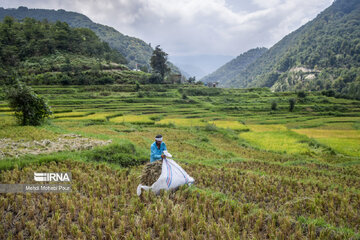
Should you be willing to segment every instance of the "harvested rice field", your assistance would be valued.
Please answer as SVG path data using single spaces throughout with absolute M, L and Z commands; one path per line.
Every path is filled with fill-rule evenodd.
M 76 86 L 59 87 L 33 86 L 34 90 L 48 99 L 54 115 L 44 125 L 33 127 L 19 126 L 11 110 L 5 101 L 0 101 L 0 180 L 2 184 L 35 184 L 33 172 L 71 172 L 71 193 L 0 193 L 0 239 L 360 239 L 360 101 L 333 98 L 314 92 L 297 101 L 293 112 L 288 111 L 288 98 L 299 98 L 295 92 L 273 93 L 266 89 L 214 89 L 196 86 L 176 86 L 156 85 L 153 89 L 144 85 L 149 90 L 140 94 L 135 91 L 121 92 L 117 86 L 108 86 L 105 94 L 100 94 L 104 89 L 84 88 Z M 194 184 L 169 192 L 163 191 L 158 195 L 144 191 L 139 197 L 136 193 L 136 187 L 141 183 L 150 184 L 156 180 L 161 170 L 161 162 L 157 160 L 157 166 L 150 167 L 150 146 L 157 134 L 162 134 L 168 150 L 179 165 L 195 180 Z M 271 102 L 275 99 L 278 103 L 278 110 L 271 110 Z M 340 105 L 344 111 L 337 111 Z

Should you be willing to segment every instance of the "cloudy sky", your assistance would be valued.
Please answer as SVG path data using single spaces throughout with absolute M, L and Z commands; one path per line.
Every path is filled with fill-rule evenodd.
M 174 59 L 190 60 L 202 56 L 223 59 L 234 57 L 254 47 L 270 47 L 286 35 L 312 19 L 331 4 L 334 0 L 21 0 L 0 0 L 0 6 L 5 8 L 23 6 L 31 8 L 63 9 L 83 13 L 95 22 L 111 26 L 124 34 L 137 37 L 154 46 L 159 45 Z

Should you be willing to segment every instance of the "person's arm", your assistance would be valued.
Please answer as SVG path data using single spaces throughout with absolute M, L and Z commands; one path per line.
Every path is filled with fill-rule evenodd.
M 166 157 L 163 152 L 163 151 L 167 151 L 166 145 L 163 141 L 162 146 L 162 156 L 161 154 L 162 159 L 166 158 Z
M 167 148 L 165 143 L 163 143 L 164 145 L 164 150 L 162 151 L 167 151 Z
M 153 146 L 152 144 L 151 149 L 151 159 L 158 160 L 156 159 L 161 159 L 161 155 L 158 155 L 156 149 L 157 151 L 156 146 L 157 145 Z

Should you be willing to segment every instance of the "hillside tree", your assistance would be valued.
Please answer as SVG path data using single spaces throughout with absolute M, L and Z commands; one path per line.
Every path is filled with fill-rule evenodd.
M 161 49 L 160 46 L 161 45 L 158 45 L 153 52 L 150 62 L 150 64 L 155 74 L 156 73 L 157 73 L 161 75 L 162 79 L 164 79 L 165 74 L 170 71 L 170 69 L 167 65 L 167 58 L 168 54 Z

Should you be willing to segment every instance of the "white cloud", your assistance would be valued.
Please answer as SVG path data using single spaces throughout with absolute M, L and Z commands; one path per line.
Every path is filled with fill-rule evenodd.
M 254 0 L 250 1 L 238 0 L 165 0 L 66 0 L 38 0 L 34 1 L 26 0 L 3 0 L 1 5 L 5 7 L 15 7 L 23 5 L 28 7 L 65 9 L 82 13 L 90 17 L 93 21 L 111 26 L 125 34 L 138 37 L 155 45 L 160 44 L 164 50 L 170 54 L 177 55 L 218 54 L 235 56 L 253 47 L 262 46 L 270 47 L 291 31 L 295 30 L 307 21 L 312 19 L 321 11 L 330 5 L 333 0 Z
M 253 3 L 260 7 L 265 8 L 275 8 L 283 1 L 279 0 L 253 0 Z

